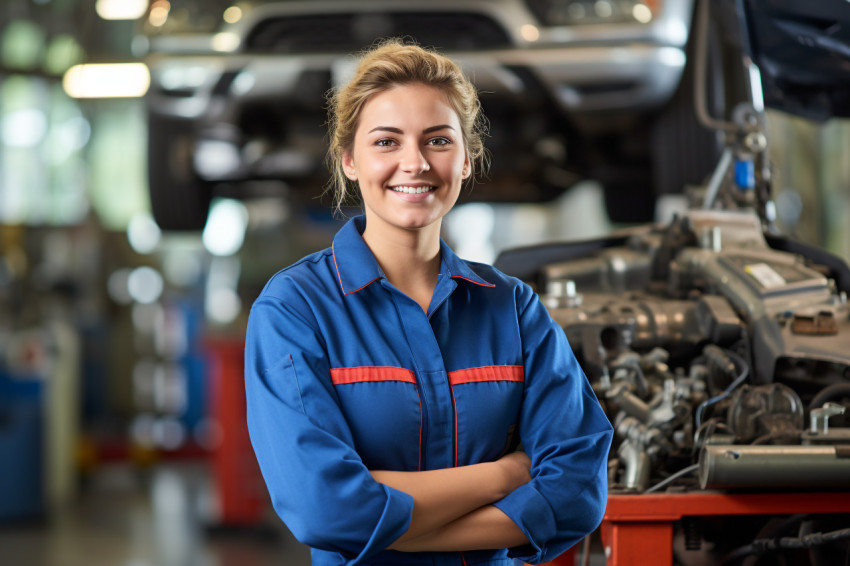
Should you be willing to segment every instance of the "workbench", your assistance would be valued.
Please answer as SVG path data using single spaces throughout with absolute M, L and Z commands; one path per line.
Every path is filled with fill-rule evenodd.
M 833 514 L 850 514 L 850 492 L 765 493 L 693 492 L 668 494 L 609 495 L 605 514 L 600 529 L 608 566 L 672 566 L 674 523 L 685 517 L 759 515 L 788 515 L 802 513 Z

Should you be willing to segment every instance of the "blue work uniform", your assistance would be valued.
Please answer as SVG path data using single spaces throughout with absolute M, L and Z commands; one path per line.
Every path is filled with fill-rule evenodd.
M 487 265 L 463 261 L 441 240 L 441 269 L 427 313 L 387 280 L 363 238 L 364 216 L 349 220 L 337 233 L 330 248 L 308 256 L 272 276 L 253 305 L 247 328 L 245 370 L 250 437 L 275 509 L 296 538 L 312 548 L 313 565 L 393 564 L 442 565 L 499 565 L 550 561 L 599 526 L 606 502 L 606 461 L 613 431 L 563 333 L 529 286 Z M 526 535 L 531 544 L 508 549 L 446 553 L 405 553 L 385 549 L 408 529 L 413 509 L 412 496 L 374 481 L 368 470 L 430 470 L 493 461 L 520 442 L 532 461 L 532 480 L 495 503 Z

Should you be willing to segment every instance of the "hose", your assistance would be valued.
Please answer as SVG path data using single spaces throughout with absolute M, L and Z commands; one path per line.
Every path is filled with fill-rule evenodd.
M 725 351 L 725 354 L 730 358 L 739 374 L 725 390 L 720 394 L 703 402 L 696 411 L 695 420 L 697 430 L 701 425 L 703 413 L 706 408 L 728 397 L 749 375 L 749 369 L 744 359 L 735 353 L 730 351 Z
M 726 563 L 753 555 L 760 555 L 768 552 L 786 549 L 805 549 L 850 539 L 850 528 L 822 533 L 813 533 L 798 537 L 787 537 L 758 539 L 731 552 L 723 559 L 722 563 Z
M 699 470 L 700 465 L 697 463 L 682 469 L 656 484 L 647 489 L 644 493 L 651 493 L 657 491 L 673 482 L 674 481 L 680 478 Z
M 813 398 L 808 407 L 809 411 L 816 409 L 822 406 L 827 402 L 842 397 L 850 397 L 850 383 L 837 383 L 827 387 L 822 390 Z

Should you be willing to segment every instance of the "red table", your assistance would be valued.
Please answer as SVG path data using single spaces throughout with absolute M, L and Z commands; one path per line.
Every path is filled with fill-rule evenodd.
M 217 516 L 211 518 L 215 527 L 255 527 L 263 525 L 269 498 L 250 441 L 247 427 L 246 404 L 243 370 L 244 358 L 243 340 L 228 338 L 206 339 L 208 374 L 210 389 L 210 415 L 217 422 L 220 433 L 220 440 L 212 451 L 211 455 L 213 486 L 216 502 Z
M 699 492 L 698 493 L 674 494 L 609 495 L 606 512 L 600 529 L 607 556 L 607 566 L 672 566 L 673 526 L 675 522 L 687 516 L 770 515 L 787 515 L 799 513 L 850 513 L 850 493 L 735 493 Z

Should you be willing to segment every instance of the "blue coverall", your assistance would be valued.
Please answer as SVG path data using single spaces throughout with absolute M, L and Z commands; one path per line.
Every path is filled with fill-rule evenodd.
M 312 548 L 313 565 L 373 564 L 498 565 L 549 561 L 598 527 L 606 502 L 606 460 L 613 431 L 563 333 L 529 286 L 487 265 L 463 261 L 441 240 L 441 272 L 427 312 L 388 282 L 362 237 L 365 217 L 349 220 L 335 236 L 332 247 L 308 256 L 272 276 L 253 305 L 247 329 L 245 371 L 250 437 L 275 509 L 296 538 Z M 455 553 L 405 553 L 384 549 L 407 530 L 412 512 L 412 496 L 374 481 L 368 470 L 420 471 L 492 461 L 520 443 L 532 460 L 532 480 L 495 504 L 524 531 L 531 544 L 509 549 Z

